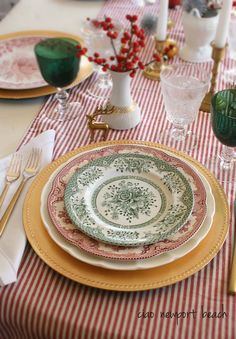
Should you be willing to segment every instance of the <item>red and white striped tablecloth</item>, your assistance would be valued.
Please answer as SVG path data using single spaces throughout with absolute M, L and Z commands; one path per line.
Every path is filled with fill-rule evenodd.
M 128 338 L 162 339 L 167 338 L 211 338 L 236 338 L 236 297 L 227 295 L 227 284 L 233 245 L 234 228 L 231 221 L 229 234 L 221 251 L 206 267 L 189 278 L 168 287 L 143 292 L 127 293 L 106 291 L 88 287 L 72 281 L 62 276 L 51 269 L 39 258 L 28 244 L 26 248 L 20 268 L 17 282 L 0 289 L 0 339 L 25 338 L 67 338 L 105 339 Z M 86 115 L 94 109 L 97 102 L 89 97 L 86 90 L 94 80 L 95 74 L 79 86 L 70 90 L 70 100 L 82 102 L 83 112 L 75 120 L 63 123 L 48 120 L 44 115 L 44 110 L 53 110 L 56 104 L 55 96 L 49 97 L 29 129 L 24 139 L 24 144 L 43 131 L 50 129 L 56 129 L 55 158 L 73 149 L 89 143 L 89 134 L 86 124 Z M 110 131 L 107 139 L 127 139 L 157 141 L 159 132 L 169 126 L 165 114 L 159 83 L 147 80 L 140 73 L 132 80 L 132 90 L 134 98 L 140 106 L 143 113 L 142 123 L 134 129 L 126 131 Z M 190 154 L 205 165 L 211 156 L 220 153 L 221 146 L 212 133 L 209 114 L 200 111 L 192 129 L 199 135 L 200 140 L 199 147 Z M 145 12 L 158 13 L 158 5 L 142 7 L 134 7 L 134 1 L 112 0 L 106 2 L 101 13 L 122 20 L 126 14 L 138 14 L 140 18 Z M 182 44 L 184 39 L 181 21 L 181 10 L 170 10 L 170 16 L 175 22 L 175 26 L 170 35 Z M 233 217 L 232 208 L 236 185 L 225 183 L 223 187 L 227 195 Z M 188 318 L 169 318 L 162 316 L 170 311 L 174 313 L 189 312 Z M 144 57 L 147 58 L 152 53 L 153 43 L 150 38 Z M 221 75 L 231 63 L 227 54 L 221 69 Z M 219 76 L 218 89 L 225 87 L 222 76 Z M 204 317 L 204 312 L 216 312 L 211 318 Z M 202 66 L 208 68 L 212 67 L 210 63 Z

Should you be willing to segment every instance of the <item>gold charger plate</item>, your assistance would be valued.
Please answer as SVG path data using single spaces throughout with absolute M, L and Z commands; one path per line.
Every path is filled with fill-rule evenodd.
M 222 246 L 227 235 L 229 224 L 229 210 L 227 200 L 224 192 L 220 185 L 211 173 L 195 160 L 185 154 L 169 148 L 165 146 L 154 143 L 141 141 L 128 141 L 110 141 L 94 144 L 77 149 L 62 156 L 42 170 L 31 185 L 26 197 L 23 209 L 23 221 L 28 240 L 35 251 L 43 261 L 56 271 L 65 276 L 77 282 L 94 287 L 110 290 L 121 291 L 136 291 L 152 289 L 166 286 L 182 280 L 197 272 L 210 262 L 218 252 Z M 215 200 L 216 208 L 212 226 L 208 234 L 195 249 L 183 257 L 175 261 L 163 266 L 146 270 L 145 273 L 141 270 L 129 272 L 130 271 L 121 271 L 109 270 L 89 265 L 74 258 L 60 248 L 51 238 L 48 234 L 41 220 L 40 211 L 40 199 L 42 190 L 50 175 L 62 164 L 77 154 L 94 149 L 94 148 L 114 144 L 141 144 L 162 149 L 171 151 L 174 155 L 187 160 L 197 168 L 206 178 L 210 183 Z
M 0 88 L 0 99 L 22 99 L 38 97 L 56 93 L 56 88 L 50 85 L 42 87 L 32 89 L 16 90 L 4 89 Z M 9 39 L 13 38 L 30 36 L 31 37 L 35 36 L 50 37 L 66 37 L 74 39 L 82 43 L 82 39 L 75 35 L 63 32 L 55 31 L 49 31 L 36 30 L 32 31 L 23 31 L 0 35 L 0 41 Z M 92 64 L 88 61 L 86 57 L 82 57 L 80 70 L 76 79 L 71 85 L 66 88 L 74 87 L 83 81 L 92 74 L 93 68 Z

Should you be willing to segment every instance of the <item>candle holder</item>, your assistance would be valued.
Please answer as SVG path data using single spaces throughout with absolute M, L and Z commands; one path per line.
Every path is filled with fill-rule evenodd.
M 221 48 L 216 47 L 214 43 L 212 43 L 212 57 L 214 64 L 213 63 L 212 73 L 211 84 L 209 92 L 206 94 L 201 104 L 200 109 L 202 111 L 210 113 L 211 109 L 211 99 L 215 92 L 216 82 L 217 82 L 217 78 L 219 71 L 220 63 L 221 61 L 224 57 L 225 51 L 225 47 Z
M 155 48 L 157 52 L 160 56 L 160 62 L 156 61 L 153 63 L 147 66 L 143 72 L 143 75 L 147 78 L 152 80 L 159 81 L 160 79 L 160 74 L 162 69 L 167 62 L 169 58 L 172 58 L 176 53 L 177 55 L 177 49 L 176 42 L 172 39 L 167 39 L 162 41 L 158 40 L 155 37 Z M 171 50 L 167 52 L 167 50 L 171 47 L 169 46 L 173 46 Z M 169 56 L 168 53 L 172 53 Z

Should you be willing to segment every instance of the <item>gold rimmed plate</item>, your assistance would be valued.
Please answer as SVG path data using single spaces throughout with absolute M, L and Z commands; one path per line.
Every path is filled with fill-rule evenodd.
M 36 30 L 34 31 L 25 31 L 6 34 L 0 36 L 0 43 L 4 41 L 8 41 L 10 42 L 19 39 L 19 41 L 28 41 L 24 38 L 31 38 L 33 42 L 33 40 L 38 37 L 39 38 L 64 37 L 71 38 L 78 41 L 80 43 L 82 43 L 82 39 L 78 36 L 71 34 L 63 32 L 55 31 L 46 31 Z M 17 89 L 9 89 L 0 88 L 0 98 L 5 99 L 22 99 L 38 97 L 47 95 L 52 94 L 56 92 L 56 88 L 48 85 L 41 86 L 43 85 L 41 83 L 40 87 L 33 88 Z M 80 70 L 76 79 L 71 85 L 66 88 L 74 87 L 83 81 L 92 74 L 93 70 L 92 64 L 88 61 L 86 57 L 82 57 L 81 61 Z

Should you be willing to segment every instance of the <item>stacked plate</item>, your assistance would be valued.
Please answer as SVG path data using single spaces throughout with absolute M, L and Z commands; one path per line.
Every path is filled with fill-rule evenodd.
M 57 90 L 53 87 L 48 85 L 41 76 L 34 53 L 34 46 L 43 39 L 53 37 L 69 37 L 81 42 L 79 37 L 69 34 L 60 32 L 48 31 L 27 31 L 25 32 L 19 32 L 3 35 L 0 37 L 0 98 L 19 99 L 36 97 L 53 93 Z M 90 62 L 84 57 L 81 62 L 80 71 L 76 80 L 70 87 L 74 86 L 88 77 L 92 72 L 92 67 Z
M 202 174 L 191 164 L 168 151 L 148 146 L 144 144 L 107 144 L 80 153 L 56 169 L 50 177 L 42 191 L 41 198 L 41 217 L 49 235 L 57 245 L 74 257 L 83 262 L 108 269 L 119 270 L 129 270 L 148 269 L 164 265 L 184 256 L 191 251 L 205 238 L 211 227 L 215 210 L 215 203 L 210 184 Z

